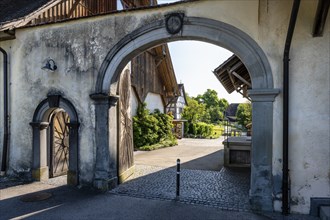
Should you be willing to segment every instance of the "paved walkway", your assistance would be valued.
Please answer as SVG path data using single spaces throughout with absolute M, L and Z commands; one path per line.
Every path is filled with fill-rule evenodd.
M 59 179 L 55 178 L 50 181 L 44 182 L 35 182 L 21 185 L 22 182 L 15 180 L 5 180 L 0 176 L 0 220 L 11 219 L 35 219 L 39 220 L 50 219 L 58 220 L 93 219 L 100 220 L 104 219 L 125 220 L 202 220 L 213 220 L 217 219 L 228 220 L 265 220 L 269 219 L 282 220 L 317 220 L 317 218 L 305 215 L 292 215 L 285 217 L 278 213 L 262 213 L 258 214 L 250 212 L 229 211 L 213 207 L 197 204 L 186 204 L 173 200 L 149 199 L 115 195 L 111 193 L 106 193 L 102 194 L 87 190 L 78 189 L 74 187 L 62 186 L 64 177 Z M 26 196 L 43 194 L 44 193 L 52 195 L 48 199 L 32 202 L 27 202 L 22 199 Z
M 208 170 L 220 171 L 223 165 L 223 144 L 222 146 L 223 137 L 216 139 L 184 139 L 178 140 L 178 145 L 176 146 L 161 149 L 152 151 L 138 151 L 134 152 L 134 156 L 135 164 L 140 165 L 144 165 L 166 167 L 172 167 L 176 166 L 176 161 L 179 157 L 183 169 Z
M 93 219 L 100 220 L 104 219 L 123 220 L 186 220 L 212 219 L 255 220 L 265 220 L 269 218 L 257 214 L 240 212 L 231 212 L 204 206 L 183 204 L 175 201 L 164 201 L 129 197 L 125 196 L 119 196 L 107 193 L 103 194 L 92 193 L 88 191 L 79 190 L 64 186 L 60 186 L 52 189 L 44 190 L 39 192 L 51 193 L 52 196 L 46 200 L 34 202 L 23 202 L 20 196 L 16 196 L 5 199 L 0 199 L 0 219 L 35 219 L 39 220 L 50 219 L 58 220 L 62 219 L 75 220 Z
M 135 156 L 136 172 L 123 184 L 111 191 L 111 193 L 144 198 L 162 199 L 171 200 L 176 199 L 176 159 L 180 158 L 182 165 L 180 184 L 180 202 L 191 204 L 201 204 L 220 208 L 226 210 L 249 211 L 249 199 L 248 195 L 250 182 L 250 169 L 233 169 L 223 168 L 223 146 L 222 144 L 223 138 L 218 139 L 182 139 L 178 141 L 178 146 L 147 152 L 135 152 Z
M 249 189 L 249 170 L 243 169 L 237 170 L 224 168 L 219 172 L 216 171 L 194 170 L 185 169 L 181 170 L 180 189 L 180 194 L 179 201 L 183 203 L 192 204 L 200 204 L 220 208 L 224 210 L 249 211 L 249 199 L 248 195 Z M 111 191 L 111 193 L 136 197 L 141 198 L 148 198 L 164 200 L 176 200 L 176 169 L 142 165 L 136 165 L 136 171 L 134 175 L 130 177 L 128 181 Z
M 319 219 L 304 215 L 292 215 L 285 217 L 278 213 L 267 213 L 257 214 L 244 211 L 248 209 L 248 199 L 249 173 L 226 168 L 219 171 L 222 166 L 221 157 L 221 148 L 218 144 L 220 140 L 211 140 L 199 145 L 196 140 L 182 140 L 183 143 L 190 143 L 185 147 L 179 146 L 177 152 L 181 150 L 183 164 L 189 164 L 182 170 L 181 189 L 181 195 L 179 200 L 175 200 L 175 170 L 172 158 L 168 163 L 164 157 L 158 157 L 163 167 L 139 164 L 136 165 L 137 171 L 128 181 L 108 193 L 102 194 L 95 192 L 66 186 L 66 177 L 53 178 L 46 182 L 40 182 L 26 183 L 18 180 L 0 176 L 0 220 L 5 219 L 80 219 L 151 220 L 155 219 L 186 220 L 211 219 L 256 220 L 273 219 L 280 220 L 284 219 L 293 220 L 314 220 Z M 175 162 L 178 155 L 172 150 L 176 148 L 166 148 L 167 155 L 172 155 Z M 218 164 L 212 168 L 208 167 L 207 161 Z M 41 199 L 33 202 L 27 202 L 31 197 Z M 204 144 L 214 142 L 215 146 L 207 146 Z M 140 157 L 136 157 L 138 162 L 141 158 L 143 164 L 142 152 Z M 188 162 L 188 157 L 193 158 L 192 162 Z M 184 152 L 188 151 L 192 152 L 190 156 Z M 49 197 L 43 199 L 39 198 L 45 195 Z M 199 150 L 191 146 L 200 146 Z M 218 155 L 211 157 L 207 155 Z

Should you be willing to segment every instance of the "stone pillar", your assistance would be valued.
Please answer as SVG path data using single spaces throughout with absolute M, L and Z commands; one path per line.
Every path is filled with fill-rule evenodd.
M 42 122 L 40 123 L 30 123 L 33 128 L 34 143 L 33 144 L 34 149 L 33 156 L 33 166 L 32 175 L 33 179 L 38 180 L 36 181 L 48 180 L 49 178 L 49 168 L 47 164 L 47 129 L 50 123 L 46 122 Z
M 67 184 L 75 186 L 79 184 L 79 178 L 78 173 L 79 175 L 78 168 L 79 170 L 78 163 L 78 155 L 79 151 L 78 138 L 78 129 L 80 124 L 77 122 L 71 122 L 68 124 L 69 128 L 69 167 L 67 175 Z
M 272 194 L 273 190 L 272 183 L 272 171 L 273 129 L 273 103 L 277 94 L 279 93 L 279 90 L 273 89 L 258 89 L 256 90 L 250 90 L 249 95 L 252 100 L 252 139 L 251 162 L 251 179 L 250 198 L 252 209 L 256 210 L 273 211 L 273 198 Z
M 114 153 L 109 151 L 109 108 L 116 105 L 118 98 L 119 97 L 111 96 L 101 93 L 91 94 L 90 97 L 94 100 L 95 108 L 95 127 L 96 125 L 95 131 L 96 153 L 95 171 L 93 184 L 96 189 L 103 191 L 105 191 L 116 186 L 118 181 L 117 174 L 117 170 L 113 171 L 111 168 L 110 153 Z M 113 168 L 116 169 L 116 167 Z
M 30 124 L 33 130 L 33 153 L 32 170 L 32 175 L 34 179 L 35 179 L 33 175 L 34 171 L 40 167 L 40 146 L 40 131 L 39 127 L 40 123 L 32 122 Z

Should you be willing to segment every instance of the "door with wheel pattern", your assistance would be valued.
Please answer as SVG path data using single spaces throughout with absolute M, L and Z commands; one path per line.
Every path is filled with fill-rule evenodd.
M 50 161 L 50 177 L 55 177 L 68 174 L 67 173 L 69 165 L 69 129 L 68 124 L 70 121 L 69 116 L 65 111 L 60 111 L 55 114 L 52 119 L 50 128 L 51 128 L 51 138 Z

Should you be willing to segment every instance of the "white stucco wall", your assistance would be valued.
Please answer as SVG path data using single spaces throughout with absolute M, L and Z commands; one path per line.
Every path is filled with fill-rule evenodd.
M 313 25 L 314 12 L 316 8 L 314 3 L 307 1 L 302 4 L 301 11 L 292 45 L 291 83 L 290 108 L 290 130 L 289 143 L 291 147 L 289 160 L 291 165 L 290 167 L 292 186 L 292 198 L 293 204 L 298 203 L 299 205 L 292 205 L 292 211 L 308 210 L 311 197 L 330 197 L 330 92 L 330 16 L 328 15 L 323 37 L 311 38 L 311 32 Z
M 155 109 L 159 109 L 160 111 L 160 112 L 164 113 L 164 105 L 161 96 L 158 94 L 149 92 L 146 97 L 144 102 L 147 104 L 147 108 L 151 113 L 154 112 Z
M 329 106 L 329 65 L 330 55 L 329 46 L 330 39 L 329 14 L 323 37 L 313 38 L 311 34 L 313 25 L 317 2 L 309 1 L 302 1 L 298 16 L 290 53 L 290 67 L 289 144 L 289 163 L 291 186 L 291 212 L 309 213 L 310 197 L 330 197 L 330 170 L 329 115 L 330 111 Z M 279 1 L 268 1 L 266 5 L 264 1 L 260 6 L 260 27 L 258 31 L 259 35 L 257 40 L 266 53 L 272 67 L 275 88 L 282 88 L 283 63 L 282 63 L 284 46 L 292 4 L 284 4 Z M 274 103 L 273 158 L 273 171 L 274 179 L 277 180 L 282 174 L 282 94 L 279 94 Z M 281 211 L 281 202 L 275 202 L 275 209 Z M 275 192 L 281 187 L 275 180 Z
M 183 11 L 188 16 L 209 18 L 227 23 L 245 32 L 257 42 L 265 53 L 272 68 L 274 88 L 282 89 L 282 65 L 284 45 L 291 11 L 292 1 L 219 1 L 207 0 L 154 9 L 146 11 L 142 10 L 105 16 L 25 29 L 16 30 L 16 40 L 0 42 L 0 47 L 4 48 L 10 56 L 11 91 L 11 128 L 9 160 L 10 171 L 29 170 L 32 158 L 32 130 L 29 125 L 36 107 L 52 88 L 61 91 L 76 107 L 81 125 L 79 131 L 80 160 L 85 181 L 89 181 L 93 178 L 95 143 L 93 132 L 95 127 L 94 105 L 88 94 L 93 93 L 98 71 L 108 51 L 125 35 L 146 22 L 163 18 L 164 14 L 174 11 Z M 311 34 L 317 1 L 302 0 L 299 12 L 290 55 L 290 122 L 289 138 L 291 193 L 292 199 L 291 208 L 292 212 L 309 213 L 310 197 L 330 197 L 330 177 L 329 108 L 329 63 L 330 19 L 328 15 L 323 37 L 313 38 Z M 274 194 L 279 198 L 282 170 L 282 93 L 275 98 L 273 117 L 273 174 Z M 163 112 L 163 105 L 159 95 L 149 93 L 145 101 L 150 109 L 158 108 Z M 53 73 L 47 73 L 40 69 L 47 57 L 54 58 L 59 70 Z M 275 201 L 274 206 L 278 212 L 282 209 L 279 201 Z M 0 71 L 2 71 L 2 62 L 0 62 Z M 1 125 L 3 119 L 1 107 Z M 2 82 L 0 91 L 2 95 Z

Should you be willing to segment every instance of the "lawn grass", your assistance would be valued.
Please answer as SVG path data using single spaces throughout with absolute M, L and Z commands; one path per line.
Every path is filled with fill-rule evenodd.
M 196 138 L 201 139 L 199 138 L 206 139 L 215 139 L 220 137 L 224 132 L 224 127 L 221 125 L 214 125 L 213 130 L 212 128 L 212 133 L 209 135 L 205 137 L 203 137 L 200 135 L 196 135 L 188 134 L 187 137 L 190 138 Z
M 224 132 L 224 128 L 220 125 L 215 125 L 212 130 L 212 131 L 211 135 L 210 135 L 205 138 L 214 139 L 219 138 L 222 134 Z

